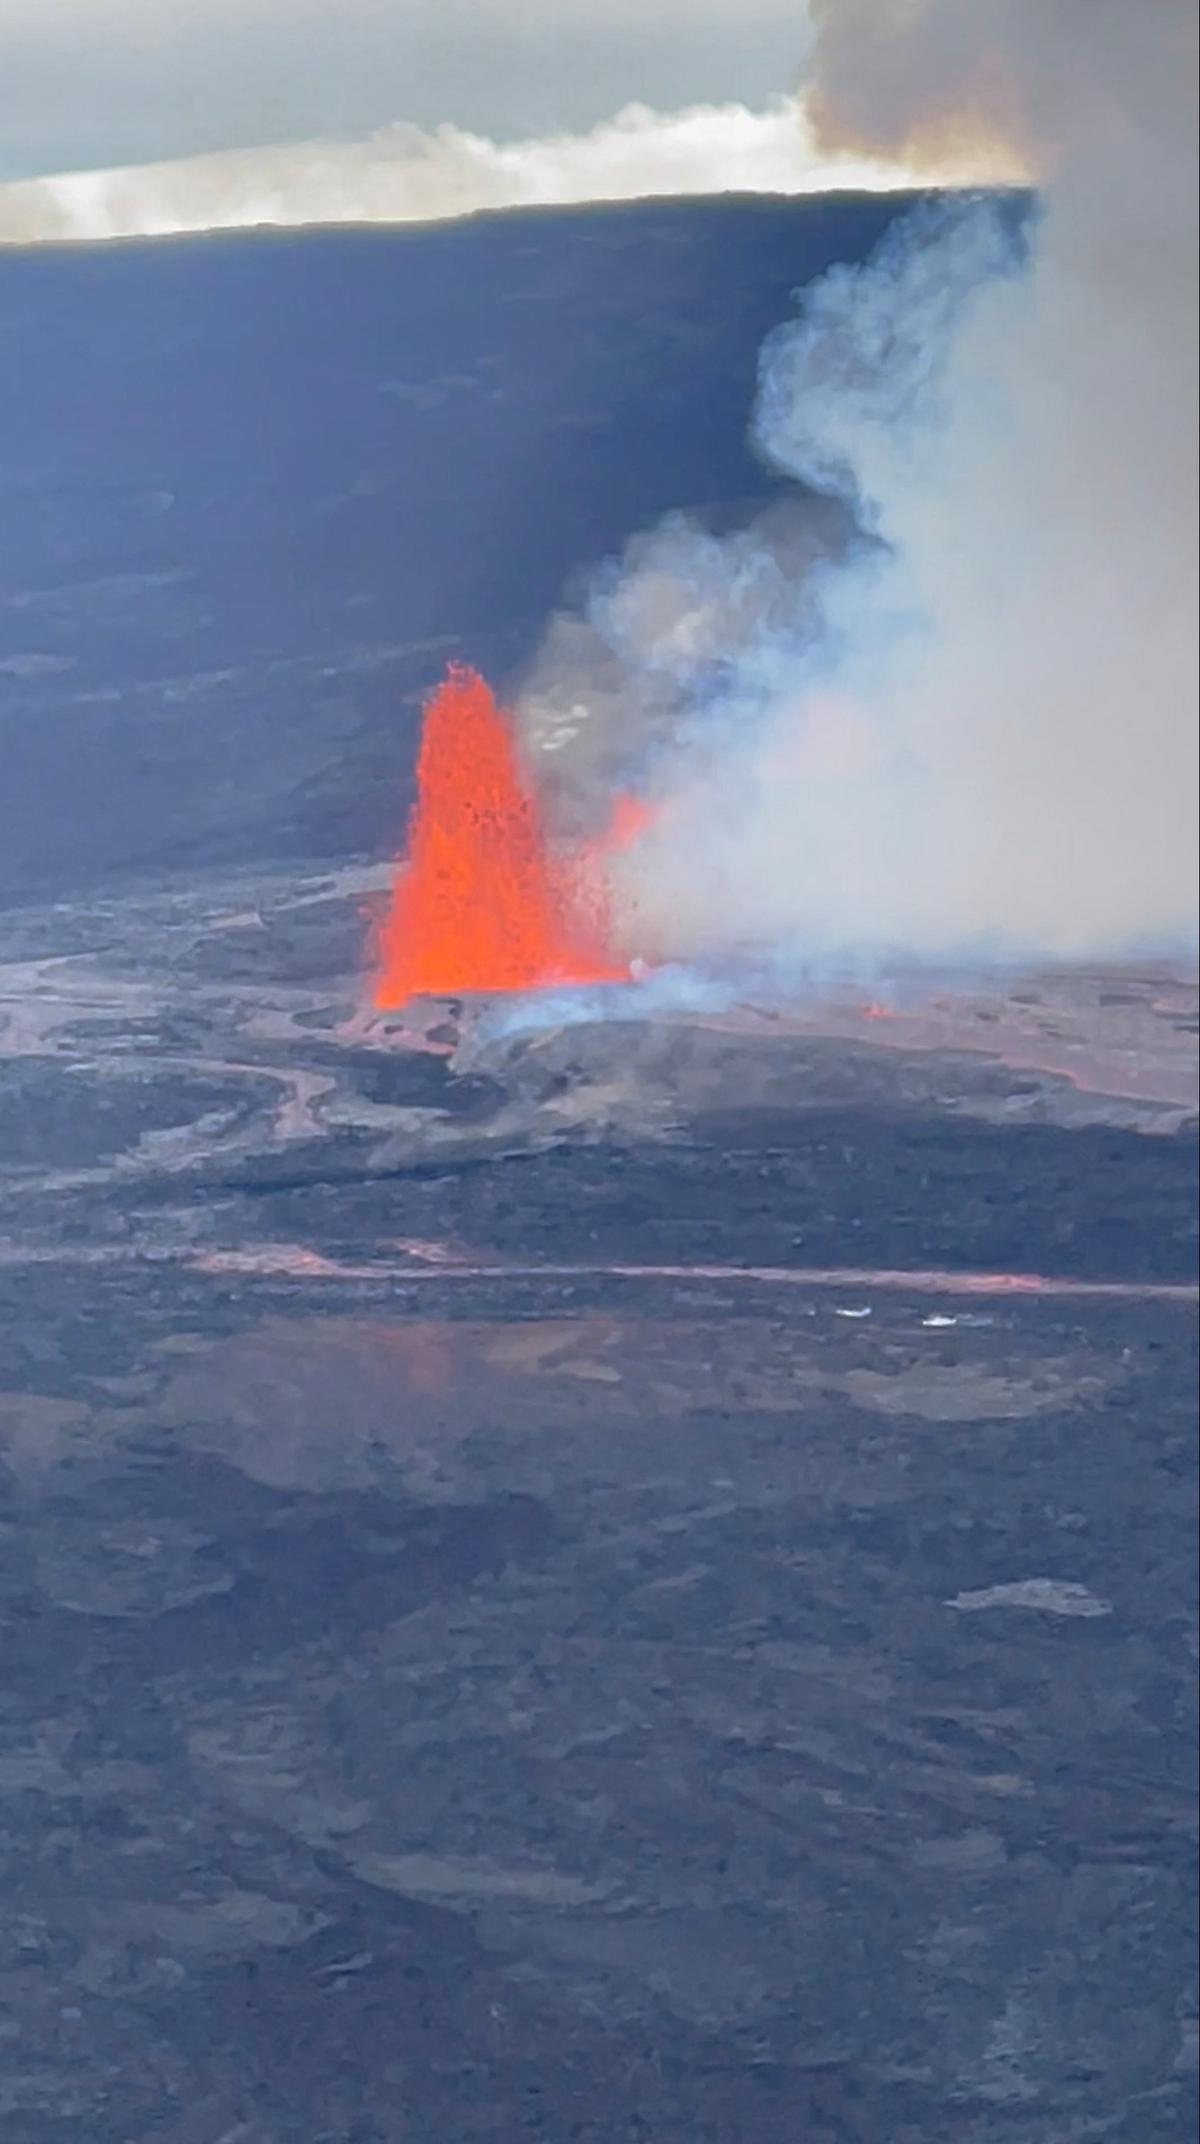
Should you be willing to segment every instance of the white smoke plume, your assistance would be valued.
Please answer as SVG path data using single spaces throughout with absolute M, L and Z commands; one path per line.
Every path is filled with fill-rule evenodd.
M 633 782 L 661 800 L 660 816 L 623 862 L 624 929 L 634 951 L 676 959 L 769 945 L 808 958 L 869 946 L 928 957 L 1113 955 L 1191 945 L 1196 928 L 1196 9 L 1181 0 L 821 0 L 808 106 L 822 146 L 908 160 L 1008 151 L 1037 175 L 1035 206 L 994 195 L 922 210 L 863 267 L 831 270 L 763 351 L 753 433 L 763 454 L 798 484 L 794 509 L 729 537 L 678 519 L 641 538 L 601 578 L 583 613 L 557 621 L 528 682 L 521 718 L 559 816 L 587 820 L 593 788 Z
M 740 104 L 702 105 L 665 113 L 634 104 L 587 132 L 503 142 L 447 124 L 430 131 L 399 123 L 360 141 L 327 140 L 207 154 L 155 164 L 51 176 L 0 185 L 0 242 L 88 241 L 248 226 L 431 221 L 520 206 L 727 192 L 802 194 L 832 189 L 891 190 L 908 182 L 896 162 L 844 148 L 819 149 L 803 113 L 793 100 L 781 97 L 759 112 Z M 984 147 L 959 149 L 941 159 L 937 170 L 947 183 L 1011 170 L 1011 155 Z

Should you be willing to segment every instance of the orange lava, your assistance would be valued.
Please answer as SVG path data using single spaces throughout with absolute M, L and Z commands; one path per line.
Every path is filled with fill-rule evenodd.
M 388 914 L 379 933 L 375 1005 L 392 1009 L 417 996 L 518 991 L 548 985 L 625 979 L 630 970 L 608 950 L 606 891 L 587 858 L 574 860 L 551 852 L 536 797 L 522 772 L 510 723 L 482 678 L 468 669 L 454 667 L 426 709 L 407 858 L 398 868 Z
M 645 799 L 632 794 L 617 795 L 602 846 L 606 853 L 627 848 L 644 832 L 656 823 L 659 815 L 654 806 Z

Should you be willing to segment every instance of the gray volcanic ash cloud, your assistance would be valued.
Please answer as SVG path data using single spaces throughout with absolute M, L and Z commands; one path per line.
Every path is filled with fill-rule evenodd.
M 528 681 L 520 719 L 559 816 L 586 822 L 594 793 L 635 780 L 661 799 L 660 814 L 621 864 L 626 931 L 632 950 L 683 958 L 765 945 L 811 958 L 870 946 L 923 955 L 1113 954 L 1190 945 L 1196 920 L 1196 363 L 1195 10 L 1183 0 L 891 0 L 823 0 L 807 104 L 824 143 L 907 160 L 972 143 L 1008 143 L 1037 181 L 1033 207 L 992 195 L 927 205 L 863 267 L 831 270 L 763 351 L 753 430 L 763 455 L 798 484 L 794 507 L 725 537 L 680 518 L 636 539 L 577 614 L 557 620 Z

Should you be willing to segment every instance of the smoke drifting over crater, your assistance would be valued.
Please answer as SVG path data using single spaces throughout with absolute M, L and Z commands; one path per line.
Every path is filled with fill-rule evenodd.
M 781 95 L 759 112 L 738 104 L 695 106 L 663 112 L 632 104 L 589 130 L 502 142 L 448 123 L 431 130 L 400 122 L 361 140 L 318 140 L 184 157 L 150 165 L 62 173 L 0 185 L 0 243 L 79 242 L 220 228 L 353 222 L 395 224 L 441 220 L 513 207 L 740 191 L 804 195 L 834 188 L 886 191 L 912 182 L 910 174 L 890 161 L 816 149 L 803 107 Z M 948 184 L 1009 174 L 1013 159 L 985 148 L 936 159 L 936 175 Z
M 557 620 L 528 681 L 520 719 L 557 819 L 586 824 L 614 784 L 649 788 L 662 805 L 622 867 L 625 933 L 631 952 L 674 958 L 763 946 L 821 956 L 871 947 L 921 955 L 1113 954 L 1190 945 L 1196 917 L 1195 154 L 1196 17 L 1187 1 L 898 0 L 824 0 L 808 101 L 823 146 L 912 160 L 965 144 L 1007 144 L 1038 178 L 1036 201 L 982 195 L 924 208 L 863 267 L 831 270 L 763 349 L 753 431 L 763 455 L 798 486 L 792 507 L 724 536 L 681 518 L 635 539 L 576 614 Z

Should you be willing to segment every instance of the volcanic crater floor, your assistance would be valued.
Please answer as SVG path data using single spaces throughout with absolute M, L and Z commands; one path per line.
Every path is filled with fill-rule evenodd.
M 1162 969 L 1055 973 L 784 1007 L 747 1001 L 720 1013 L 516 1020 L 511 1006 L 428 1004 L 382 1020 L 366 1012 L 361 951 L 378 872 L 234 877 L 8 916 L 1 986 L 0 1797 L 10 1896 L 0 1935 L 0 2121 L 7 2144 L 389 2144 L 398 2139 L 759 2144 L 1179 2138 L 1190 2132 L 1195 2099 L 1196 1245 L 1195 980 Z

